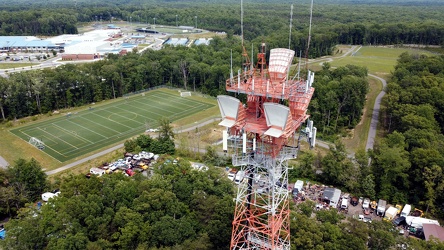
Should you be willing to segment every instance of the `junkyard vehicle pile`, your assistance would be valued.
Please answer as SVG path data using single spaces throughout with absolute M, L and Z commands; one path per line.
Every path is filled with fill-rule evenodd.
M 101 165 L 103 166 L 91 168 L 89 173 L 85 176 L 89 177 L 92 175 L 102 176 L 104 174 L 118 173 L 122 173 L 128 176 L 133 176 L 137 172 L 141 172 L 148 169 L 156 162 L 159 156 L 149 152 L 143 151 L 137 154 L 127 153 L 124 154 L 124 158 L 118 159 L 117 161 L 110 163 L 105 163 Z

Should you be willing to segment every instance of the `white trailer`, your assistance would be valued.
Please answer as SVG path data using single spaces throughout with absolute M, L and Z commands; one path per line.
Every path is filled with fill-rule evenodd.
M 377 215 L 382 217 L 382 215 L 383 217 L 386 209 L 386 204 L 387 204 L 385 200 L 380 199 L 378 202 L 377 211 Z
M 402 210 L 400 216 L 406 217 L 410 214 L 411 210 L 411 205 L 407 204 L 406 204 Z
M 406 224 L 411 227 L 418 228 L 422 228 L 423 226 L 423 224 L 434 224 L 440 226 L 439 222 L 436 220 L 429 219 L 420 217 L 408 216 L 406 218 Z

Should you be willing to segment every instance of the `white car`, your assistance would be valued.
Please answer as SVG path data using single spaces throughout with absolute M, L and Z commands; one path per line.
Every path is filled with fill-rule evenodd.
M 231 170 L 228 174 L 228 178 L 230 181 L 234 181 L 236 174 L 235 172 L 231 172 Z
M 370 199 L 366 198 L 365 198 L 363 202 L 362 207 L 364 209 L 368 209 L 370 204 Z

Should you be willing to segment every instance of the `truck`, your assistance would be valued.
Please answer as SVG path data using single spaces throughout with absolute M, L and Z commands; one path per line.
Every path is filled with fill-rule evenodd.
M 411 227 L 414 228 L 422 228 L 423 226 L 423 224 L 434 224 L 440 226 L 439 222 L 436 220 L 429 219 L 420 217 L 408 216 L 406 218 L 406 224 Z
M 243 180 L 245 175 L 245 171 L 238 171 L 235 177 L 234 181 L 238 186 Z
M 378 204 L 377 211 L 377 215 L 382 217 L 382 215 L 383 217 L 386 209 L 386 204 L 387 204 L 385 200 L 379 199 Z
M 397 209 L 397 215 L 400 215 L 401 212 L 403 207 L 401 206 L 403 205 L 397 204 L 395 206 Z
M 400 216 L 402 217 L 406 217 L 410 214 L 411 210 L 411 206 L 412 205 L 406 204 L 402 210 Z
M 304 187 L 304 181 L 299 180 L 298 179 L 294 185 L 293 190 L 293 196 L 297 196 L 299 192 L 300 193 L 301 192 L 303 187 Z
M 386 221 L 392 221 L 395 217 L 397 214 L 398 210 L 397 208 L 392 206 L 393 207 L 389 207 L 385 212 L 384 218 L 382 218 Z

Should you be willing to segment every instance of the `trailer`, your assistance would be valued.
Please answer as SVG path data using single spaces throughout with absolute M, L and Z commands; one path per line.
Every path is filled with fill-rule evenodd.
M 385 200 L 380 199 L 378 202 L 377 213 L 377 215 L 382 217 L 382 215 L 383 217 L 386 209 L 386 204 L 387 204 Z
M 390 207 L 385 211 L 384 220 L 388 221 L 392 221 L 395 217 L 397 215 L 398 209 L 395 207 Z
M 434 224 L 440 226 L 439 222 L 436 220 L 429 219 L 420 217 L 408 216 L 406 218 L 406 224 L 412 228 L 422 228 L 423 226 L 423 224 Z

